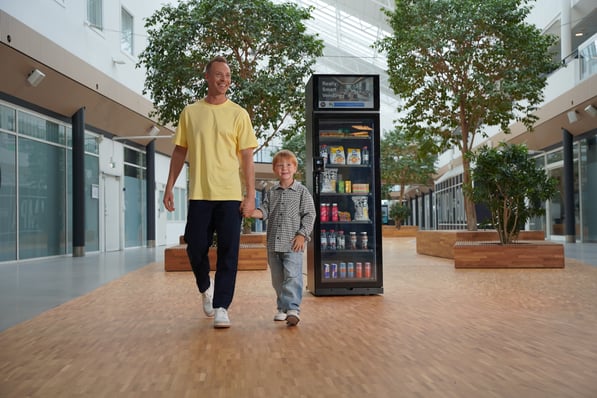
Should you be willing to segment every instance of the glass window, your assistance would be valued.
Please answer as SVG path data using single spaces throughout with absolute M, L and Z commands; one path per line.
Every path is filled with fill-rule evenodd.
M 25 138 L 19 138 L 18 147 L 18 179 L 19 255 L 20 259 L 66 254 L 67 208 L 65 195 L 67 191 L 66 170 L 66 149 Z
M 145 171 L 141 168 L 125 164 L 124 170 L 125 174 L 124 186 L 125 224 L 125 247 L 138 247 L 144 245 L 145 240 L 146 222 L 145 212 L 146 206 L 146 192 Z
M 85 251 L 99 251 L 99 157 L 87 154 L 85 156 Z
M 581 222 L 583 235 L 582 237 L 584 242 L 597 242 L 597 208 L 594 204 L 597 198 L 597 185 L 593 182 L 597 180 L 597 135 L 581 141 L 581 178 L 580 182 L 581 188 L 581 212 L 582 218 Z
M 58 124 L 24 112 L 18 112 L 18 132 L 23 135 L 59 144 L 65 144 L 66 138 L 66 134 L 64 126 L 58 125 Z
M 16 233 L 17 229 L 16 182 L 16 136 L 0 132 L 0 261 L 16 260 L 16 248 L 17 238 Z M 4 115 L 3 110 L 0 111 Z
M 86 132 L 85 134 L 85 138 L 84 149 L 86 153 L 94 154 L 99 155 L 99 144 L 102 138 L 102 136 L 94 135 Z
M 559 149 L 555 151 L 547 154 L 546 159 L 547 165 L 557 163 L 563 161 L 563 149 Z
M 133 19 L 132 15 L 123 8 L 121 10 L 121 50 L 125 52 L 130 55 L 133 55 L 134 47 L 133 48 L 134 41 L 133 43 L 134 32 Z
M 145 161 L 145 154 L 142 152 L 133 149 L 125 146 L 124 151 L 124 162 L 129 164 L 134 165 L 141 167 L 145 167 L 146 162 Z
M 580 80 L 583 80 L 597 73 L 597 35 L 595 35 L 588 40 L 579 47 L 580 69 Z
M 87 0 L 87 20 L 91 26 L 99 30 L 103 30 L 102 11 L 102 0 Z
M 6 106 L 0 105 L 0 129 L 2 129 L 10 131 L 15 132 L 15 110 Z

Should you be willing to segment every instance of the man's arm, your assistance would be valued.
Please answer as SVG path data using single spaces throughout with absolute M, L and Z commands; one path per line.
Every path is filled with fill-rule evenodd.
M 176 181 L 184 164 L 186 157 L 187 152 L 187 148 L 176 145 L 171 157 L 169 172 L 168 178 L 164 193 L 163 202 L 166 209 L 171 212 L 175 210 L 174 205 L 174 201 L 173 188 Z
M 255 176 L 253 156 L 253 148 L 248 148 L 240 151 L 242 162 L 242 168 L 245 181 L 245 196 L 241 204 L 241 210 L 244 217 L 251 217 L 255 208 Z

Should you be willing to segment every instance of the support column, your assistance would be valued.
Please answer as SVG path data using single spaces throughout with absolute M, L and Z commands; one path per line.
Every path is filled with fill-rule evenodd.
M 574 192 L 574 178 L 573 143 L 573 135 L 567 130 L 562 128 L 563 140 L 563 161 L 564 199 L 564 217 L 565 239 L 566 243 L 575 243 L 576 239 L 575 234 L 575 215 Z
M 414 207 L 413 211 L 414 221 L 413 225 L 417 226 L 420 228 L 421 228 L 419 220 L 419 215 L 418 208 L 419 210 L 418 201 L 418 195 L 415 195 L 414 202 Z
M 85 179 L 84 148 L 85 126 L 85 107 L 78 110 L 72 117 L 72 180 L 73 226 L 72 224 L 73 232 L 73 257 L 80 257 L 85 256 Z
M 156 226 L 155 228 L 156 219 L 155 210 L 156 212 L 155 199 L 155 138 L 146 147 L 146 208 L 147 230 L 147 247 L 156 247 Z
M 419 227 L 420 230 L 425 229 L 426 219 L 426 213 L 424 204 L 425 202 L 426 196 L 427 195 L 423 194 L 421 196 L 421 219 Z
M 563 60 L 572 53 L 572 45 L 571 22 L 571 15 L 570 0 L 560 0 L 561 6 L 560 36 L 561 48 L 561 56 Z
M 430 197 L 429 206 L 429 225 L 431 230 L 436 229 L 436 227 L 434 227 L 434 215 L 433 208 L 434 198 L 433 191 L 431 188 L 429 191 L 429 199 Z

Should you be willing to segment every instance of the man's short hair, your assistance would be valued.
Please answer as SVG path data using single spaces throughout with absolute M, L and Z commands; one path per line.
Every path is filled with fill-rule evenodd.
M 216 56 L 209 61 L 205 68 L 205 73 L 209 73 L 210 70 L 212 65 L 217 62 L 221 62 L 226 64 L 227 66 L 228 64 L 227 60 L 225 57 L 221 56 Z

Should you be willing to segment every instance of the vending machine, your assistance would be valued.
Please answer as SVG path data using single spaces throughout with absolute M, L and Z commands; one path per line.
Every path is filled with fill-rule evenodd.
M 307 253 L 307 290 L 315 296 L 336 295 L 370 295 L 383 293 L 383 285 L 379 148 L 380 143 L 379 112 L 379 75 L 312 75 L 307 84 L 306 97 L 306 152 L 306 182 L 319 212 Z

